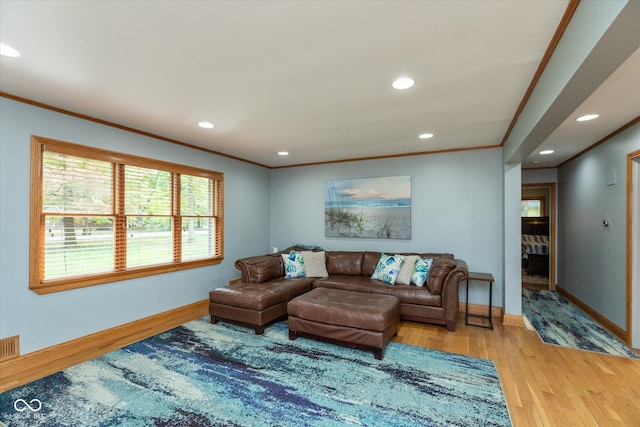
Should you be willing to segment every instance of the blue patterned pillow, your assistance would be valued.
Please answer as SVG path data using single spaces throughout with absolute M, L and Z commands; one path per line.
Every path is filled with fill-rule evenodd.
M 429 270 L 433 262 L 433 259 L 429 258 L 426 259 L 418 258 L 415 264 L 413 273 L 411 277 L 411 283 L 419 287 L 423 287 L 429 275 Z
M 371 279 L 381 280 L 390 284 L 394 285 L 396 281 L 402 265 L 405 259 L 403 256 L 397 255 L 393 256 L 382 253 L 372 276 Z
M 306 277 L 304 266 L 304 260 L 303 256 L 301 252 L 292 251 L 288 254 L 283 254 L 281 255 L 283 259 L 285 268 L 285 274 L 284 278 L 287 279 L 299 277 Z

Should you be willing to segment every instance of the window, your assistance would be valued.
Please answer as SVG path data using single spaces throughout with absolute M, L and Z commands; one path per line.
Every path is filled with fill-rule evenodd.
M 30 288 L 38 293 L 47 293 L 219 263 L 223 260 L 223 174 L 211 171 L 112 152 L 33 136 L 32 140 L 30 249 Z
M 544 216 L 545 210 L 544 198 L 530 197 L 523 197 L 521 201 L 521 217 L 537 217 Z

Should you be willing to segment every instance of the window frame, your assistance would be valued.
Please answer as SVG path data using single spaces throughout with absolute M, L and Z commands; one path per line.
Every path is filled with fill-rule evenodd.
M 31 136 L 30 190 L 30 259 L 29 288 L 39 294 L 45 294 L 166 273 L 212 265 L 220 264 L 224 258 L 224 173 L 213 171 L 76 144 L 38 136 Z M 109 162 L 115 165 L 113 186 L 114 242 L 114 270 L 106 273 L 97 273 L 44 280 L 45 222 L 46 215 L 43 211 L 43 155 L 45 148 L 49 151 L 85 158 Z M 174 221 L 173 245 L 178 253 L 170 263 L 159 264 L 128 268 L 115 256 L 126 252 L 118 251 L 118 245 L 126 245 L 126 221 L 124 211 L 124 197 L 123 172 L 116 173 L 116 169 L 124 170 L 124 166 L 135 166 L 166 171 L 171 173 L 173 183 L 171 196 L 174 201 L 171 216 Z M 182 243 L 180 201 L 180 190 L 179 183 L 181 174 L 209 178 L 214 181 L 212 216 L 216 222 L 216 232 L 214 236 L 214 256 L 195 260 L 177 261 Z

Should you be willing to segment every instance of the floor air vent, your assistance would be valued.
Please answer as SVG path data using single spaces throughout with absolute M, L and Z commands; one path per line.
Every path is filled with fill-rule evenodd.
M 19 335 L 11 337 L 0 339 L 0 362 L 14 358 L 19 357 Z

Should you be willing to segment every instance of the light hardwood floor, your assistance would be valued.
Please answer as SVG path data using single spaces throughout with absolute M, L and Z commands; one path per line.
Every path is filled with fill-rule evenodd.
M 515 326 L 504 326 L 494 317 L 494 330 L 465 325 L 464 313 L 460 314 L 454 334 L 443 327 L 402 321 L 395 341 L 402 343 L 493 360 L 501 380 L 507 403 L 514 426 L 546 427 L 551 426 L 640 426 L 640 360 L 610 356 L 592 352 L 576 350 L 545 344 L 540 339 L 535 331 Z

